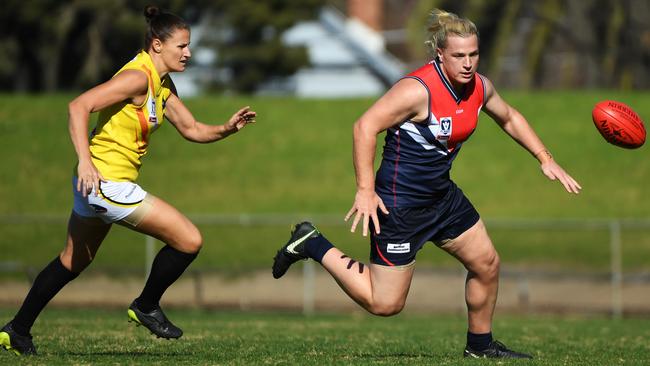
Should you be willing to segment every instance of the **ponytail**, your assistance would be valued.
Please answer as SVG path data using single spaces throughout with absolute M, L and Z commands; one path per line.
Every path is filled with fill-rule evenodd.
M 434 9 L 431 14 L 429 19 L 428 34 L 428 38 L 425 43 L 432 55 L 435 55 L 437 48 L 445 48 L 446 46 L 447 38 L 450 34 L 465 37 L 473 35 L 480 36 L 477 28 L 473 22 L 465 18 L 461 18 L 455 14 L 438 9 Z
M 179 29 L 189 30 L 189 25 L 180 17 L 172 13 L 164 11 L 153 5 L 149 5 L 144 8 L 144 15 L 148 25 L 144 41 L 144 51 L 148 50 L 151 46 L 153 39 L 158 39 L 164 42 L 166 40 L 172 36 L 173 32 Z

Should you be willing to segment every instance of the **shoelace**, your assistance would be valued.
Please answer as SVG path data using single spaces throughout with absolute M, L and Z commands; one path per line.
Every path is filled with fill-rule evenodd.
M 497 352 L 512 353 L 517 353 L 507 348 L 507 346 L 499 341 L 496 341 L 496 340 L 491 343 L 496 347 Z
M 491 343 L 494 345 L 495 345 L 498 350 L 508 350 L 505 344 L 504 344 L 499 341 L 495 340 Z

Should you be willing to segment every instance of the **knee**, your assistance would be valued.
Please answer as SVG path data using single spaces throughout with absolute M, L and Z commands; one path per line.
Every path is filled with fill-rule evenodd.
M 186 252 L 191 253 L 198 253 L 202 247 L 203 243 L 203 239 L 202 235 L 198 229 L 193 226 L 185 239 L 183 246 Z
M 480 259 L 475 267 L 475 272 L 481 277 L 490 280 L 498 278 L 500 267 L 500 259 L 498 254 L 496 251 L 492 251 L 492 252 L 484 256 Z
M 179 231 L 174 233 L 168 237 L 163 239 L 166 244 L 175 249 L 184 253 L 193 254 L 198 253 L 202 247 L 203 239 L 199 230 L 193 225 L 189 225 Z
M 400 313 L 404 306 L 404 302 L 397 301 L 395 302 L 376 302 L 370 305 L 367 309 L 371 314 L 379 316 L 386 317 L 392 316 Z

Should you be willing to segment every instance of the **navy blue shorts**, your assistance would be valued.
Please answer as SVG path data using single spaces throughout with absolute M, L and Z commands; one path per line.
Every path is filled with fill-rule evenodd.
M 481 217 L 457 185 L 453 185 L 444 197 L 433 206 L 423 207 L 394 207 L 389 209 L 388 216 L 378 210 L 378 214 L 381 231 L 379 235 L 375 234 L 374 225 L 370 224 L 371 231 L 370 242 L 371 249 L 370 256 L 371 263 L 389 266 L 398 266 L 408 264 L 415 260 L 416 254 L 428 240 L 440 245 L 446 240 L 456 238 L 477 223 Z

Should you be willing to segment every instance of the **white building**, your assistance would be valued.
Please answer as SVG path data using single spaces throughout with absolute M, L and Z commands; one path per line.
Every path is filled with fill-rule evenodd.
M 284 80 L 275 80 L 261 87 L 259 93 L 272 93 L 276 91 L 288 90 L 299 97 L 348 97 L 371 96 L 383 93 L 387 87 L 403 76 L 406 69 L 405 65 L 387 52 L 381 34 L 375 31 L 356 18 L 346 18 L 334 9 L 327 7 L 321 10 L 319 19 L 313 21 L 298 23 L 283 34 L 283 42 L 289 46 L 303 46 L 307 48 L 311 65 L 300 70 L 292 76 Z
M 299 97 L 332 98 L 375 96 L 384 92 L 390 85 L 403 76 L 406 70 L 405 65 L 386 51 L 383 37 L 380 32 L 374 30 L 356 17 L 347 18 L 333 7 L 324 7 L 316 20 L 298 23 L 283 34 L 282 39 L 287 46 L 303 46 L 307 49 L 311 65 L 300 70 L 292 76 L 270 80 L 258 88 L 258 95 L 295 95 Z M 208 34 L 207 21 L 193 27 L 192 36 L 192 43 L 199 46 L 194 49 L 192 63 L 186 72 L 172 75 L 180 96 L 189 97 L 200 94 L 207 81 L 221 79 L 220 75 L 228 70 L 215 70 L 213 65 L 217 55 L 214 49 L 200 46 L 202 38 Z

